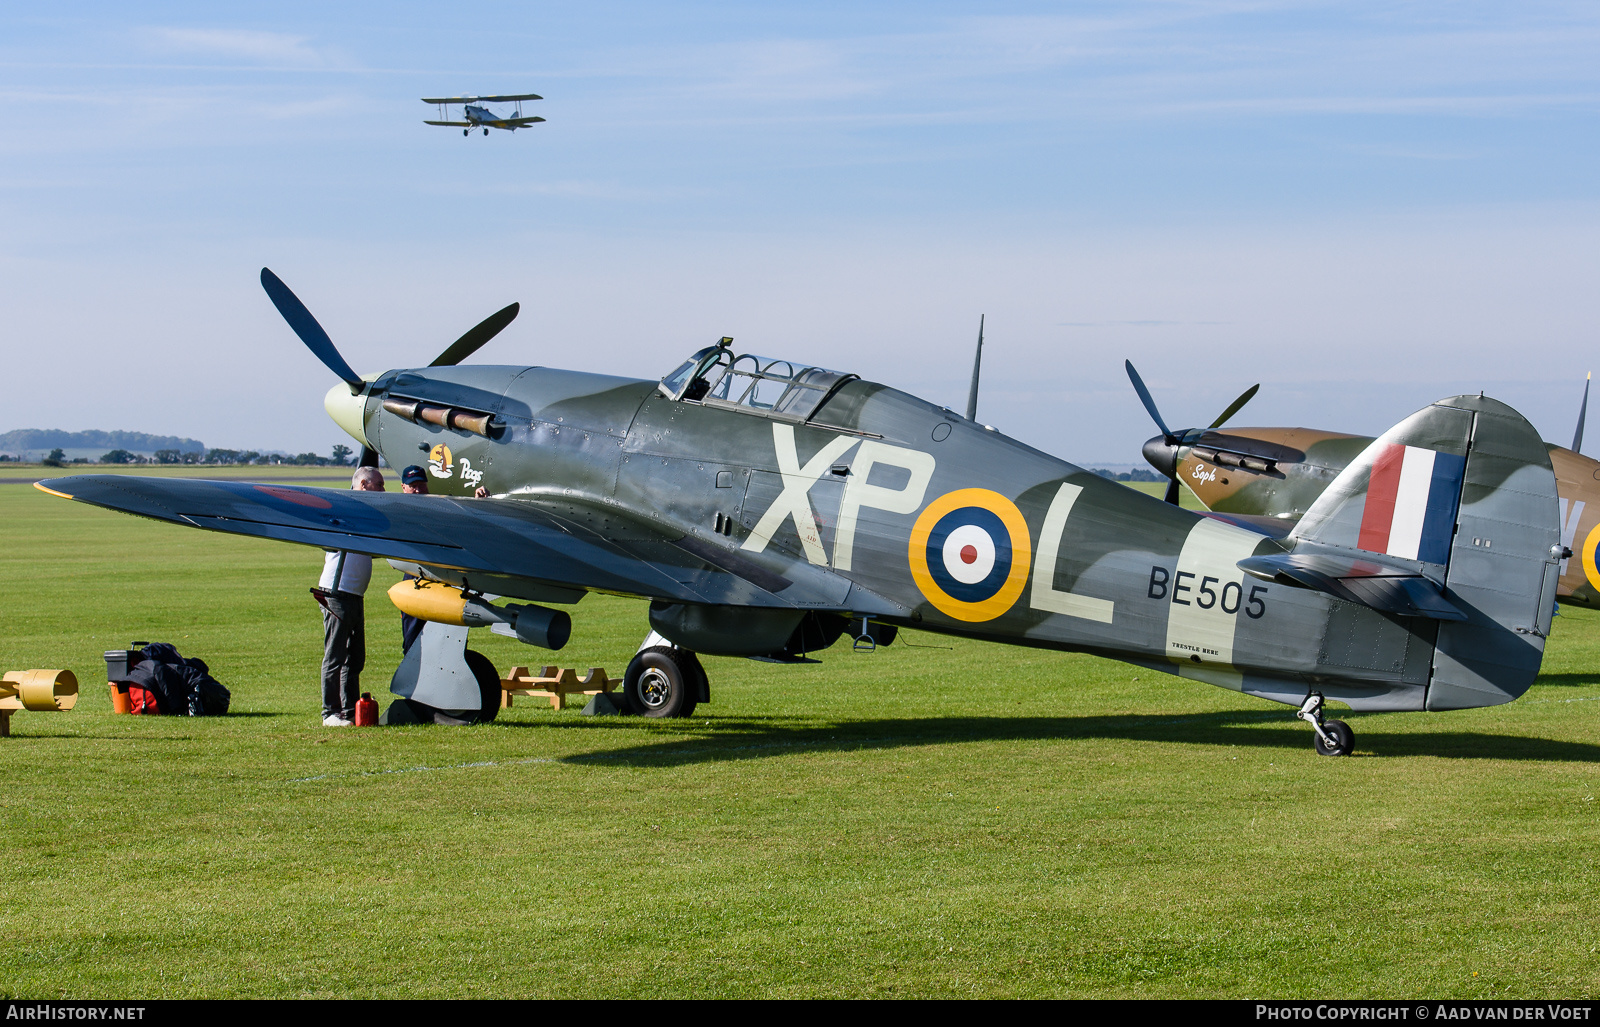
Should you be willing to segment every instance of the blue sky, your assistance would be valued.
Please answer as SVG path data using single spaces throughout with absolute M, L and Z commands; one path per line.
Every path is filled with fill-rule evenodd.
M 211 445 L 325 450 L 343 437 L 320 412 L 330 377 L 286 330 L 255 281 L 262 264 L 284 276 L 359 370 L 423 364 L 470 324 L 514 299 L 524 315 L 477 358 L 658 377 L 690 350 L 727 333 L 753 350 L 850 370 L 961 408 L 979 313 L 990 326 L 981 420 L 1076 461 L 1131 462 L 1152 430 L 1121 370 L 1131 356 L 1175 425 L 1203 423 L 1251 382 L 1264 388 L 1237 421 L 1376 432 L 1439 395 L 1484 390 L 1521 408 L 1551 440 L 1568 442 L 1600 319 L 1600 7 L 1571 3 L 1479 4 L 1196 2 L 1098 4 L 472 4 L 63 4 L 0 9 L 0 303 L 5 391 L 0 427 L 120 428 L 199 437 Z M 489 138 L 424 126 L 423 95 L 529 91 L 548 123 Z

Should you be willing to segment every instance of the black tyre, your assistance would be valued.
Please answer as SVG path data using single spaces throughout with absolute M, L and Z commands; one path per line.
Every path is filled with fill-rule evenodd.
M 476 651 L 468 649 L 464 655 L 465 662 L 478 683 L 481 699 L 479 722 L 488 723 L 495 720 L 501 707 L 502 693 L 498 671 L 486 657 Z
M 691 678 L 691 672 L 675 649 L 658 645 L 638 653 L 629 664 L 624 677 L 624 698 L 629 707 L 638 715 L 655 718 L 680 717 L 689 715 L 694 707 L 694 687 L 699 683 Z
M 1327 756 L 1348 756 L 1354 751 L 1354 733 L 1344 721 L 1330 720 L 1323 723 L 1323 730 L 1333 744 L 1330 746 L 1324 743 L 1322 737 L 1314 735 L 1314 744 L 1317 754 Z

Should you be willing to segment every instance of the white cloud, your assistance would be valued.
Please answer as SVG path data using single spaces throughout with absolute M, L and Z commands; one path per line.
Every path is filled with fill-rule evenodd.
M 755 112 L 772 119 L 917 121 L 960 120 L 986 124 L 1140 117 L 1379 114 L 1502 117 L 1513 113 L 1600 105 L 1600 67 L 1592 59 L 1600 38 L 1600 16 L 1594 11 L 1549 4 L 1442 14 L 1423 6 L 1373 13 L 1359 4 L 1233 4 L 1137 2 L 1057 16 L 991 16 L 925 19 L 912 31 L 827 35 L 778 34 L 672 46 L 635 45 L 600 51 L 567 74 L 615 82 L 631 93 L 627 107 L 673 110 L 674 119 L 739 121 Z M 655 82 L 644 95 L 633 89 L 640 78 Z
M 307 37 L 282 33 L 251 30 L 160 27 L 144 29 L 141 33 L 153 47 L 171 52 L 190 53 L 268 63 L 296 65 L 311 65 L 324 63 L 324 55 L 308 43 Z

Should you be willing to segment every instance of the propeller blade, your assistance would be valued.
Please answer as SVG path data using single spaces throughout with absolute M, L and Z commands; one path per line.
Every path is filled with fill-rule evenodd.
M 454 366 L 470 356 L 504 329 L 518 316 L 521 304 L 514 302 L 493 314 L 466 332 L 437 357 L 429 366 Z
M 377 467 L 379 463 L 379 455 L 375 449 L 369 446 L 363 446 L 358 463 L 358 467 Z
M 1180 505 L 1179 483 L 1178 478 L 1174 477 L 1169 479 L 1169 484 L 1164 497 L 1165 502 L 1175 506 Z
M 334 373 L 349 385 L 353 394 L 361 391 L 365 384 L 338 352 L 328 335 L 301 301 L 274 273 L 264 267 L 259 280 L 269 297 L 292 329 L 312 352 Z
M 1584 393 L 1571 450 L 1576 453 L 1581 451 L 1581 446 L 1585 423 L 1587 403 L 1591 374 L 1586 377 Z
M 1259 383 L 1252 386 L 1238 397 L 1217 419 L 1213 421 L 1207 430 L 1213 430 L 1218 428 L 1240 410 L 1258 391 L 1260 387 Z
M 1130 380 L 1147 411 L 1166 438 L 1171 439 L 1177 438 L 1163 420 L 1148 390 L 1130 360 L 1125 360 L 1125 367 Z

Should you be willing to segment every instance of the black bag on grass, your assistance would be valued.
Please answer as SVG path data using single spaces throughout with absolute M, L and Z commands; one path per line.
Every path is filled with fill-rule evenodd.
M 227 714 L 231 701 L 231 692 L 210 676 L 208 666 L 200 658 L 183 658 L 174 646 L 166 643 L 152 643 L 139 652 L 141 659 L 128 669 L 128 684 L 144 688 L 154 694 L 158 710 L 164 715 L 213 716 Z

